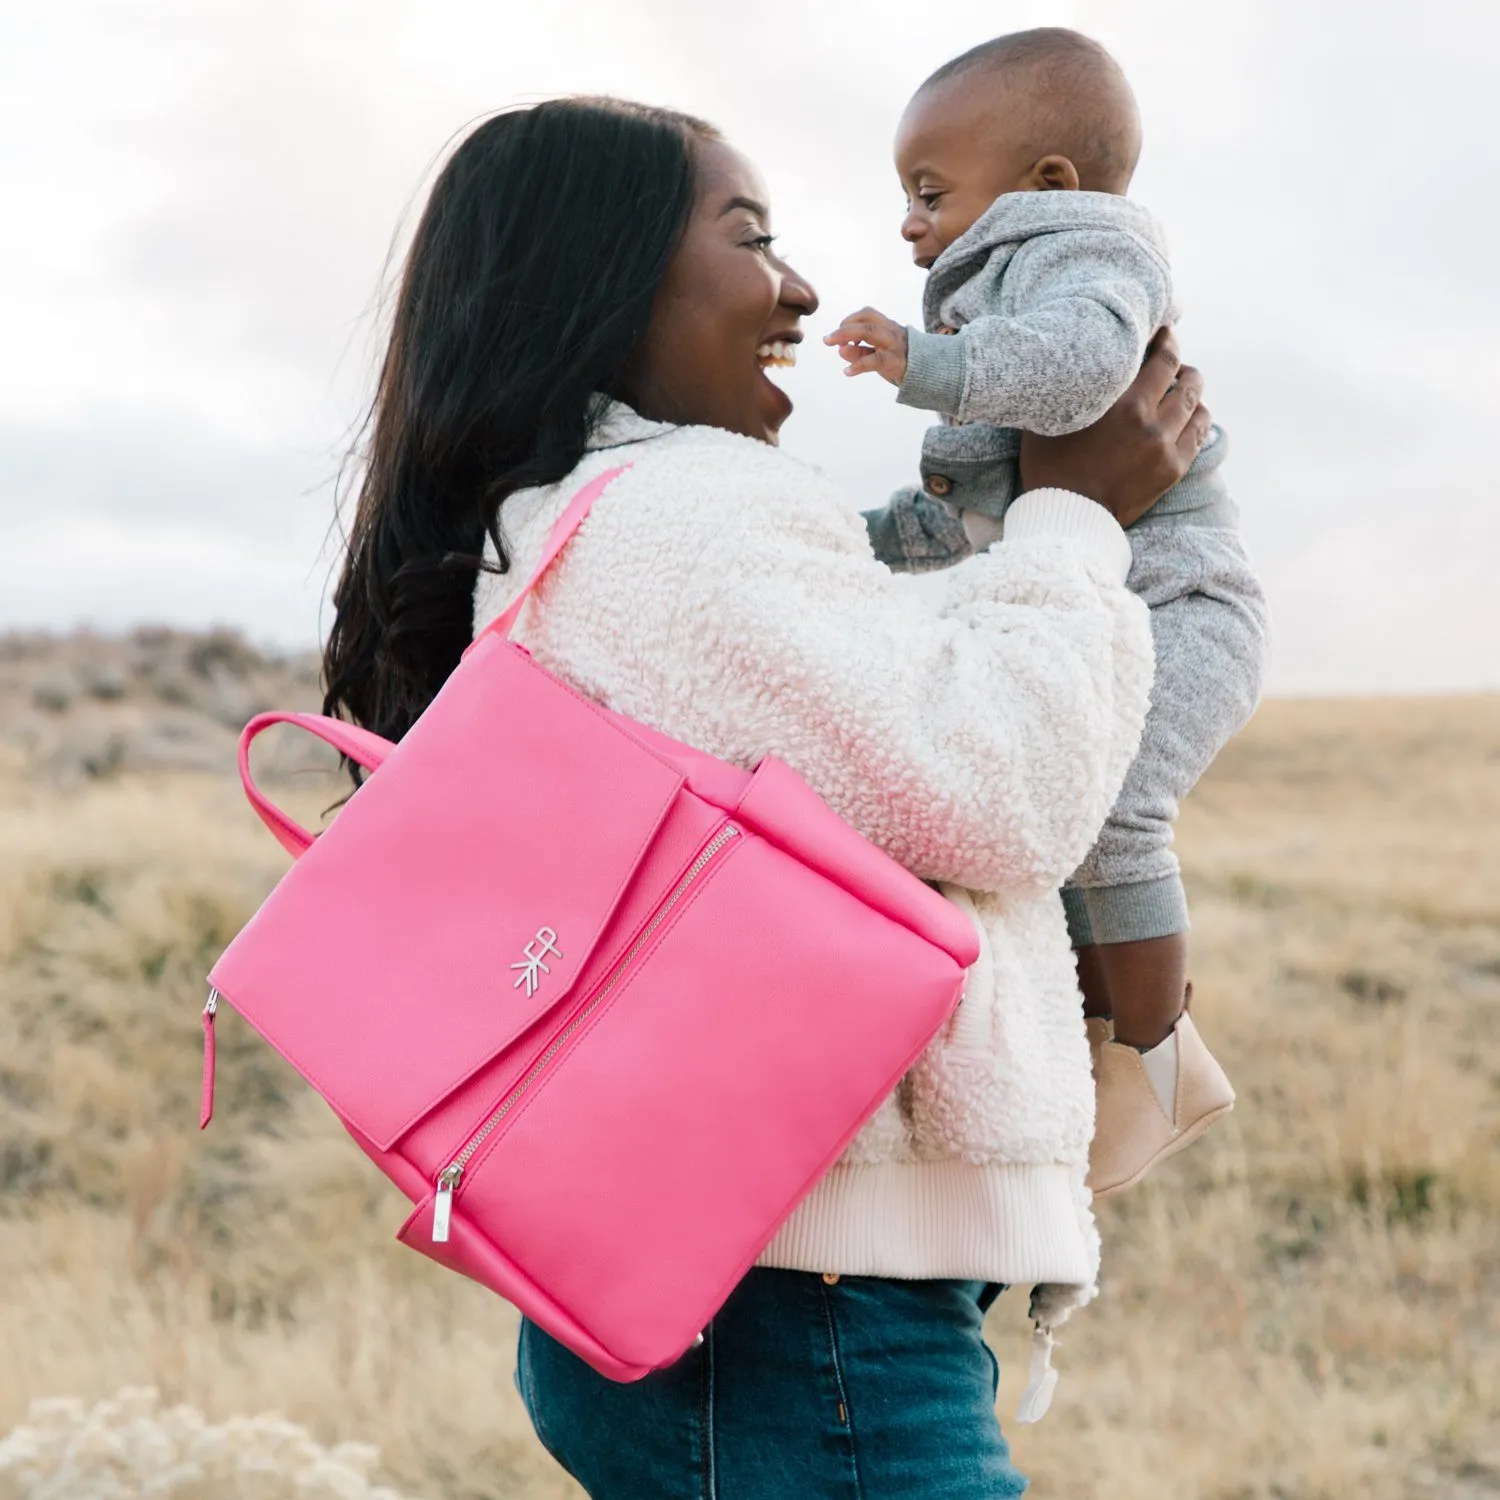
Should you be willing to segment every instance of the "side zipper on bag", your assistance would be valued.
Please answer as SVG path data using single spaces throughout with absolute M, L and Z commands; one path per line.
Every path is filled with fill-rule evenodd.
M 432 1229 L 432 1243 L 445 1243 L 449 1240 L 453 1195 L 468 1164 L 480 1147 L 511 1111 L 519 1098 L 546 1068 L 556 1054 L 616 986 L 668 915 L 726 845 L 742 832 L 734 823 L 726 823 L 709 841 L 655 912 L 625 955 L 614 966 L 588 1000 L 549 1043 L 544 1052 L 467 1141 L 453 1161 L 438 1175 Z

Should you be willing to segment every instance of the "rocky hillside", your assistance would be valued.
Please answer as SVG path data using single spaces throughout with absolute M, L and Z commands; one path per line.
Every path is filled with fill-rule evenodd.
M 125 771 L 229 771 L 233 767 L 237 733 L 250 716 L 267 708 L 317 709 L 320 700 L 317 654 L 275 655 L 256 650 L 237 630 L 189 631 L 145 626 L 122 636 L 17 632 L 0 634 L 0 753 L 9 750 L 29 773 L 66 785 Z M 290 771 L 326 764 L 324 753 L 305 736 L 276 736 L 275 770 Z

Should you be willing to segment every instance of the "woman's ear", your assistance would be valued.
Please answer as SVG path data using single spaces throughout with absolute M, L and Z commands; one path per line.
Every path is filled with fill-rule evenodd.
M 1031 167 L 1024 180 L 1024 189 L 1035 191 L 1058 190 L 1075 191 L 1079 189 L 1079 175 L 1072 161 L 1062 155 L 1049 155 L 1040 159 Z

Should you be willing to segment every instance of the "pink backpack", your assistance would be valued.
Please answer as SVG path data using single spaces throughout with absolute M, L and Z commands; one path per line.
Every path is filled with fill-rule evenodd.
M 416 1205 L 397 1236 L 405 1244 L 497 1292 L 607 1377 L 631 1381 L 682 1356 L 786 1218 L 899 1081 L 955 1008 L 979 941 L 967 916 L 844 823 L 786 764 L 768 756 L 751 775 L 597 705 L 544 670 L 507 637 L 525 599 L 619 468 L 588 483 L 555 526 L 536 572 L 508 609 L 476 638 L 435 699 L 398 745 L 328 716 L 266 712 L 246 724 L 239 749 L 240 776 L 258 813 L 296 860 L 209 973 L 202 1124 L 212 1115 L 213 1016 L 222 997 L 325 1097 L 355 1141 Z M 250 777 L 249 745 L 266 727 L 283 721 L 305 728 L 374 772 L 316 839 L 270 803 Z

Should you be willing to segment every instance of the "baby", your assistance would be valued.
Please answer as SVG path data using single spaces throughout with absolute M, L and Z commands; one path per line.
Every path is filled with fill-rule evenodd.
M 923 441 L 921 489 L 907 487 L 866 518 L 875 552 L 893 568 L 917 572 L 946 566 L 1000 538 L 1006 509 L 1017 493 L 1020 431 L 1057 435 L 1087 427 L 1105 412 L 1136 376 L 1153 333 L 1174 316 L 1169 265 L 1160 229 L 1146 210 L 1125 196 L 1139 155 L 1141 134 L 1134 98 L 1121 69 L 1100 45 L 1068 29 L 1044 28 L 998 37 L 945 64 L 918 89 L 897 127 L 896 166 L 910 206 L 901 231 L 927 275 L 923 330 L 904 326 L 867 307 L 826 338 L 847 362 L 846 375 L 874 371 L 897 387 L 897 400 L 942 415 Z M 1098 844 L 1062 892 L 1089 1020 L 1097 1086 L 1097 1120 L 1088 1181 L 1098 1197 L 1131 1185 L 1230 1110 L 1234 1091 L 1187 1016 L 1187 907 L 1171 837 L 1178 804 L 1258 701 L 1266 641 L 1265 601 L 1235 528 L 1238 514 L 1219 473 L 1227 442 L 1215 427 L 1185 479 L 1128 531 L 1133 560 L 1128 584 L 1151 608 L 1157 663 L 1152 705 L 1137 758 Z

